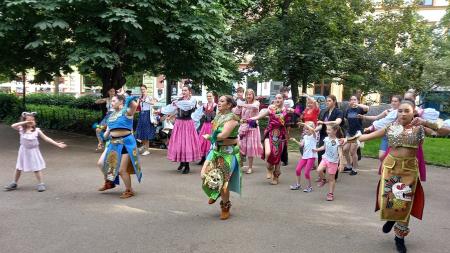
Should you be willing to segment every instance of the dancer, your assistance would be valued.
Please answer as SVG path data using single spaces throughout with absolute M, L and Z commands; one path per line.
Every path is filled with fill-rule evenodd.
M 98 151 L 103 150 L 104 146 L 104 141 L 103 136 L 104 132 L 106 129 L 106 124 L 107 120 L 110 115 L 114 110 L 111 105 L 111 99 L 116 93 L 116 89 L 112 88 L 108 90 L 108 97 L 100 99 L 95 100 L 95 104 L 105 104 L 106 108 L 106 114 L 105 116 L 99 124 L 95 124 L 96 136 L 97 136 L 98 144 L 96 151 Z
M 317 169 L 319 176 L 320 180 L 317 186 L 321 187 L 328 181 L 329 185 L 329 189 L 328 193 L 326 197 L 327 201 L 334 201 L 334 192 L 335 188 L 336 180 L 335 176 L 339 168 L 341 170 L 343 169 L 343 165 L 342 156 L 342 144 L 338 138 L 343 138 L 343 134 L 341 129 L 339 125 L 332 124 L 334 125 L 328 125 L 326 130 L 327 136 L 323 139 L 324 145 L 319 148 L 313 149 L 314 152 L 319 152 L 323 151 L 324 153 Z M 324 174 L 325 169 L 328 176 L 328 180 L 326 180 Z
M 383 227 L 383 233 L 389 233 L 394 226 L 395 233 L 395 242 L 398 253 L 407 251 L 403 238 L 409 234 L 409 222 L 411 214 L 418 219 L 422 219 L 424 204 L 424 193 L 419 178 L 419 162 L 416 156 L 419 146 L 423 143 L 425 135 L 431 134 L 433 131 L 420 125 L 415 127 L 412 123 L 414 116 L 415 107 L 414 103 L 409 100 L 403 100 L 398 109 L 398 117 L 396 121 L 389 124 L 384 128 L 371 133 L 363 135 L 358 138 L 361 141 L 366 141 L 387 136 L 389 148 L 387 155 L 383 161 L 380 181 L 377 190 L 378 196 L 377 201 L 376 210 L 381 210 L 380 214 L 381 220 L 387 221 Z
M 140 89 L 141 93 L 141 97 L 139 99 L 139 105 L 140 109 L 138 122 L 136 130 L 136 139 L 142 142 L 143 146 L 141 150 L 142 152 L 142 156 L 150 155 L 149 148 L 150 140 L 154 140 L 155 136 L 156 129 L 154 124 L 156 123 L 153 116 L 153 111 L 152 106 L 156 102 L 154 98 L 148 96 L 147 91 L 147 86 L 141 85 Z
M 200 153 L 202 157 L 200 162 L 197 164 L 202 166 L 210 149 L 210 142 L 202 137 L 206 134 L 211 134 L 212 125 L 211 123 L 214 118 L 215 118 L 216 114 L 217 106 L 215 102 L 214 104 L 214 96 L 212 92 L 208 92 L 207 95 L 207 104 L 202 106 L 202 111 L 203 115 L 200 121 L 199 144 L 200 142 Z
M 301 147 L 303 148 L 303 152 L 302 157 L 298 164 L 296 168 L 296 183 L 290 186 L 290 190 L 301 190 L 301 185 L 300 183 L 301 179 L 301 174 L 303 167 L 305 170 L 304 178 L 308 181 L 308 187 L 302 191 L 308 193 L 313 190 L 311 184 L 310 173 L 314 165 L 317 153 L 312 151 L 317 147 L 317 141 L 314 122 L 310 121 L 305 122 L 307 123 L 298 123 L 304 127 L 305 133 L 301 142 L 299 142 L 294 138 L 290 138 L 295 142 Z
M 287 121 L 285 122 L 286 130 L 286 138 L 288 141 L 290 132 L 291 127 L 297 124 L 296 119 L 297 118 L 293 115 L 295 110 L 293 110 L 294 105 L 294 101 L 290 98 L 290 87 L 283 86 L 280 90 L 280 92 L 282 95 L 284 100 L 283 104 L 287 111 L 287 118 L 286 116 Z M 281 158 L 283 166 L 287 166 L 288 164 L 288 143 L 287 141 L 283 144 L 285 145 L 283 151 L 281 155 L 282 159 Z
M 307 106 L 305 110 L 303 112 L 301 118 L 303 122 L 304 123 L 309 122 L 307 121 L 313 122 L 315 127 L 317 126 L 317 123 L 320 112 L 320 110 L 319 106 L 317 102 L 314 98 L 309 96 L 306 94 L 303 95 L 306 96 L 307 100 Z
M 236 104 L 236 107 L 233 108 L 233 111 L 237 116 L 241 117 L 242 109 L 243 104 L 245 103 L 244 92 L 244 88 L 242 87 L 238 87 L 236 90 L 236 96 L 235 100 Z
M 397 110 L 399 106 L 402 99 L 402 96 L 398 95 L 393 95 L 391 98 L 391 108 L 384 111 L 378 115 L 374 116 L 362 115 L 360 115 L 361 118 L 367 120 L 378 120 L 388 116 L 388 114 L 392 112 Z M 383 159 L 384 159 L 386 150 L 387 150 L 388 146 L 387 139 L 385 135 L 381 140 L 381 142 L 379 148 L 379 159 L 381 163 Z M 364 129 L 364 132 L 368 132 L 368 130 Z M 345 172 L 345 167 L 344 170 Z
M 247 122 L 247 119 L 258 115 L 259 111 L 259 102 L 255 98 L 255 92 L 251 89 L 247 89 L 245 93 L 246 103 L 242 106 L 241 121 L 241 125 L 239 129 L 240 147 L 241 156 L 247 157 L 248 163 L 248 168 L 246 171 L 247 174 L 251 174 L 253 170 L 253 165 L 254 157 L 261 157 L 263 149 L 261 143 L 260 130 L 257 121 Z
M 9 185 L 5 186 L 5 190 L 9 191 L 12 190 L 16 190 L 19 184 L 17 184 L 22 172 L 33 172 L 38 180 L 37 191 L 42 192 L 46 190 L 46 187 L 43 180 L 42 170 L 46 168 L 46 165 L 40 151 L 38 137 L 49 143 L 61 148 L 65 148 L 67 146 L 62 142 L 57 142 L 45 135 L 40 129 L 36 127 L 35 112 L 23 112 L 21 116 L 21 121 L 17 123 L 12 124 L 11 127 L 18 131 L 20 135 L 20 146 L 16 165 L 16 169 L 14 173 L 14 180 Z
M 346 159 L 347 164 L 344 168 L 343 172 L 350 172 L 351 176 L 357 175 L 358 162 L 358 158 L 357 151 L 360 145 L 357 141 L 356 136 L 360 135 L 363 131 L 362 118 L 358 115 L 363 115 L 367 113 L 369 109 L 367 105 L 360 104 L 356 95 L 352 95 L 350 98 L 348 107 L 344 114 L 344 118 L 346 119 L 348 124 L 348 128 L 346 131 L 347 142 L 343 148 L 343 153 Z
M 188 174 L 190 170 L 189 162 L 196 161 L 201 159 L 198 137 L 191 115 L 196 109 L 196 101 L 191 96 L 191 88 L 186 85 L 182 89 L 182 98 L 179 100 L 173 103 L 177 111 L 177 118 L 175 122 L 169 142 L 167 158 L 174 162 L 180 162 L 178 169 L 178 171 L 182 171 L 183 174 Z
M 280 94 L 276 94 L 274 104 L 270 105 L 267 110 L 262 110 L 256 117 L 252 117 L 247 121 L 255 121 L 268 116 L 269 118 L 269 122 L 264 132 L 264 142 L 262 158 L 267 161 L 267 179 L 271 179 L 271 184 L 276 186 L 279 182 L 279 177 L 281 173 L 280 168 L 280 163 L 282 159 L 282 154 L 286 146 L 285 144 L 287 135 L 286 130 L 285 123 L 288 111 L 292 111 L 292 108 L 286 109 L 284 105 L 284 97 Z
M 221 209 L 220 219 L 225 220 L 229 218 L 231 205 L 230 196 L 230 190 L 240 194 L 241 192 L 241 176 L 239 166 L 239 150 L 238 141 L 239 117 L 230 110 L 237 104 L 230 95 L 221 96 L 218 102 L 218 112 L 213 122 L 213 131 L 212 135 L 206 134 L 203 137 L 211 142 L 212 148 L 202 168 L 201 175 L 203 183 L 203 190 L 209 198 L 208 204 L 214 204 L 219 197 L 223 198 L 220 203 Z
M 141 167 L 139 162 L 138 151 L 135 138 L 133 135 L 133 120 L 138 104 L 136 101 L 137 97 L 131 97 L 126 98 L 122 95 L 115 95 L 111 100 L 111 104 L 115 111 L 110 116 L 107 123 L 108 126 L 104 136 L 110 139 L 109 145 L 100 158 L 98 164 L 104 175 L 105 185 L 98 190 L 103 191 L 114 188 L 119 182 L 119 174 L 125 185 L 125 190 L 120 197 L 123 199 L 136 195 L 132 189 L 130 174 L 136 174 L 139 183 L 142 177 Z

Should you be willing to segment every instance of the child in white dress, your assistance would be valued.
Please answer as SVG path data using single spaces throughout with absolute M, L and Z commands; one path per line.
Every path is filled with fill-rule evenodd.
M 48 137 L 38 128 L 36 128 L 35 113 L 22 112 L 21 122 L 14 123 L 11 127 L 19 131 L 20 137 L 20 146 L 14 176 L 14 180 L 9 185 L 5 186 L 5 190 L 13 190 L 17 189 L 17 183 L 21 175 L 21 172 L 34 172 L 34 173 L 38 181 L 37 191 L 41 192 L 46 190 L 41 171 L 47 167 L 40 151 L 38 137 L 42 138 L 43 140 L 60 148 L 64 148 L 67 146 L 62 142 L 56 142 L 52 139 Z

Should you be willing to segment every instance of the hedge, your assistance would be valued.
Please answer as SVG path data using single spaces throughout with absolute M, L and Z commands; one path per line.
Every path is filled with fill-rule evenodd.
M 66 106 L 80 109 L 101 110 L 103 106 L 95 104 L 95 100 L 99 98 L 93 95 L 85 95 L 78 98 L 75 98 L 73 95 L 63 94 L 58 95 L 52 94 L 35 93 L 26 96 L 26 104 L 45 105 L 62 106 Z
M 0 120 L 3 121 L 10 123 L 18 120 L 23 109 L 22 107 L 21 100 L 17 98 L 18 97 L 12 94 L 0 93 Z
M 62 130 L 87 134 L 95 134 L 91 127 L 93 123 L 101 121 L 102 117 L 102 112 L 83 109 L 76 109 L 64 106 L 33 105 L 27 105 L 27 110 L 37 112 L 36 120 L 39 127 L 49 129 Z

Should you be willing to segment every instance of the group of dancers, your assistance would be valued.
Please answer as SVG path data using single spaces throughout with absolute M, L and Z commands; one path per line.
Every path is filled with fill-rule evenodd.
M 302 156 L 296 167 L 296 182 L 289 188 L 293 190 L 301 190 L 301 176 L 302 170 L 308 185 L 302 190 L 307 193 L 313 191 L 310 172 L 317 165 L 319 187 L 328 183 L 329 187 L 326 200 L 333 201 L 337 173 L 348 171 L 352 175 L 357 175 L 358 159 L 358 149 L 364 141 L 382 138 L 380 149 L 380 179 L 378 187 L 376 208 L 385 222 L 382 231 L 388 234 L 394 227 L 396 248 L 400 252 L 406 252 L 404 237 L 410 232 L 408 224 L 411 215 L 421 220 L 424 206 L 424 193 L 420 182 L 426 180 L 425 160 L 422 146 L 426 135 L 450 135 L 450 122 L 438 119 L 439 113 L 432 109 L 422 109 L 415 106 L 415 94 L 409 90 L 404 96 L 392 96 L 391 103 L 392 108 L 376 116 L 366 116 L 369 107 L 358 103 L 358 96 L 352 96 L 345 112 L 339 109 L 335 96 L 329 95 L 326 100 L 327 108 L 321 112 L 314 98 L 307 96 L 307 107 L 301 112 L 287 97 L 287 92 L 277 94 L 272 104 L 260 111 L 254 90 L 238 88 L 236 99 L 229 95 L 220 96 L 216 105 L 213 93 L 208 93 L 207 103 L 199 107 L 192 95 L 190 86 L 183 86 L 181 98 L 161 109 L 167 118 L 176 118 L 168 145 L 167 160 L 179 163 L 178 170 L 185 174 L 190 173 L 190 162 L 200 161 L 201 168 L 202 188 L 208 198 L 208 203 L 213 204 L 220 198 L 221 213 L 220 218 L 224 220 L 229 218 L 231 205 L 230 190 L 240 194 L 242 185 L 242 172 L 252 174 L 254 157 L 261 157 L 267 163 L 267 177 L 272 185 L 278 185 L 281 172 L 281 162 L 287 163 L 287 143 L 289 139 L 296 141 L 301 145 Z M 97 163 L 103 175 L 104 183 L 99 192 L 115 188 L 121 177 L 126 189 L 120 197 L 129 198 L 135 195 L 131 183 L 131 174 L 135 174 L 140 183 L 142 175 L 136 138 L 145 141 L 151 140 L 154 129 L 149 130 L 144 122 L 152 124 L 151 105 L 156 102 L 146 95 L 146 86 L 142 86 L 140 97 L 121 95 L 111 91 L 109 98 L 103 101 L 109 107 L 104 122 L 107 126 L 98 129 L 99 143 L 98 148 L 104 150 Z M 66 144 L 52 140 L 36 127 L 36 113 L 23 112 L 21 121 L 11 126 L 20 133 L 20 147 L 13 182 L 6 186 L 5 190 L 16 190 L 21 172 L 33 171 L 38 179 L 38 191 L 45 191 L 41 172 L 46 166 L 39 149 L 38 137 L 60 148 L 65 148 Z M 289 124 L 295 116 L 299 116 L 302 129 L 299 140 L 290 137 Z M 133 127 L 133 120 L 138 107 L 140 108 L 138 127 L 135 137 Z M 268 117 L 268 125 L 260 136 L 259 121 Z M 375 120 L 371 126 L 363 129 L 362 119 Z M 144 142 L 143 156 L 148 150 L 148 143 Z M 192 117 L 200 118 L 198 127 Z M 244 158 L 249 164 L 244 168 Z M 348 125 L 343 132 L 344 121 Z M 102 146 L 106 139 L 106 147 Z

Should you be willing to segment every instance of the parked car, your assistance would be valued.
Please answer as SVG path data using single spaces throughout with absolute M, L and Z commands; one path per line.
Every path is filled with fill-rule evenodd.
M 320 110 L 322 110 L 326 109 L 326 100 L 325 96 L 318 94 L 314 95 L 313 94 L 313 98 L 318 102 Z

